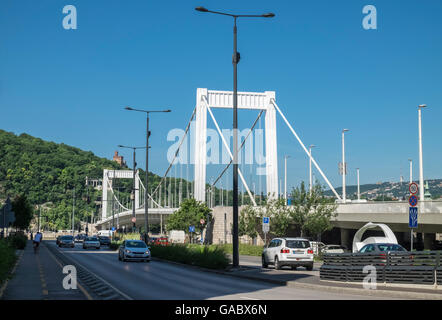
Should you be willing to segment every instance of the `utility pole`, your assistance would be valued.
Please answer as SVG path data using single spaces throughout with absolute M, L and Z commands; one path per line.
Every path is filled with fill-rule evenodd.
M 412 176 L 412 159 L 408 159 L 409 161 L 410 179 L 410 185 L 413 181 Z

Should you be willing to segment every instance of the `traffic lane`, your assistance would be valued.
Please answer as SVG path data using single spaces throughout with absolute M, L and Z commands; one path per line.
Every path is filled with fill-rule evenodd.
M 311 299 L 378 299 L 370 296 L 345 295 L 308 289 L 300 289 L 270 284 L 262 282 L 242 279 L 200 271 L 187 267 L 164 262 L 154 261 L 149 263 L 141 262 L 120 262 L 116 253 L 108 250 L 82 250 L 67 248 L 62 251 L 134 299 L 219 299 L 276 299 L 280 300 Z
M 134 299 L 206 299 L 212 297 L 219 296 L 241 292 L 248 292 L 272 286 L 264 283 L 240 280 L 235 278 L 204 272 L 173 264 L 157 261 L 153 261 L 149 263 L 141 262 L 124 262 L 118 261 L 117 254 L 111 251 L 107 251 L 79 250 L 67 248 L 63 249 L 64 253 L 95 273 Z

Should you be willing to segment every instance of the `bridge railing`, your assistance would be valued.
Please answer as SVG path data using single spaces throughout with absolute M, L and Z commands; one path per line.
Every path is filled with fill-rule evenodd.
M 438 285 L 442 285 L 442 267 L 441 263 L 442 251 L 424 251 L 420 252 L 400 252 L 372 253 L 355 253 L 333 254 L 323 254 L 323 260 L 324 262 L 320 269 L 320 279 L 347 282 L 361 282 L 370 272 L 373 277 L 372 271 L 364 271 L 364 267 L 371 266 L 375 268 L 376 272 L 376 281 L 379 283 L 396 283 Z

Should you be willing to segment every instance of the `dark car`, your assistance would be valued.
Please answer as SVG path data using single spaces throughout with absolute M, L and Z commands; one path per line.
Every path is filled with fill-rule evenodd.
M 359 253 L 378 253 L 397 252 L 406 252 L 407 250 L 400 245 L 399 244 L 387 243 L 371 243 L 373 244 L 368 244 L 363 247 L 359 250 Z
M 69 247 L 74 248 L 75 246 L 74 237 L 70 235 L 68 235 L 60 237 L 58 246 L 61 247 Z
M 101 246 L 109 246 L 111 243 L 111 241 L 109 237 L 105 236 L 99 236 L 99 241 Z

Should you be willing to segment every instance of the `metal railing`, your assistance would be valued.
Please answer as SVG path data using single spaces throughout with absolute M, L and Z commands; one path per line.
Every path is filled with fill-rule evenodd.
M 363 272 L 365 266 L 372 266 L 376 268 L 376 281 L 379 283 L 398 283 L 415 284 L 442 285 L 442 267 L 441 263 L 442 251 L 422 251 L 418 252 L 402 252 L 370 253 L 359 253 L 323 254 L 323 264 L 320 269 L 320 280 L 328 280 L 350 282 L 361 282 L 368 274 Z

